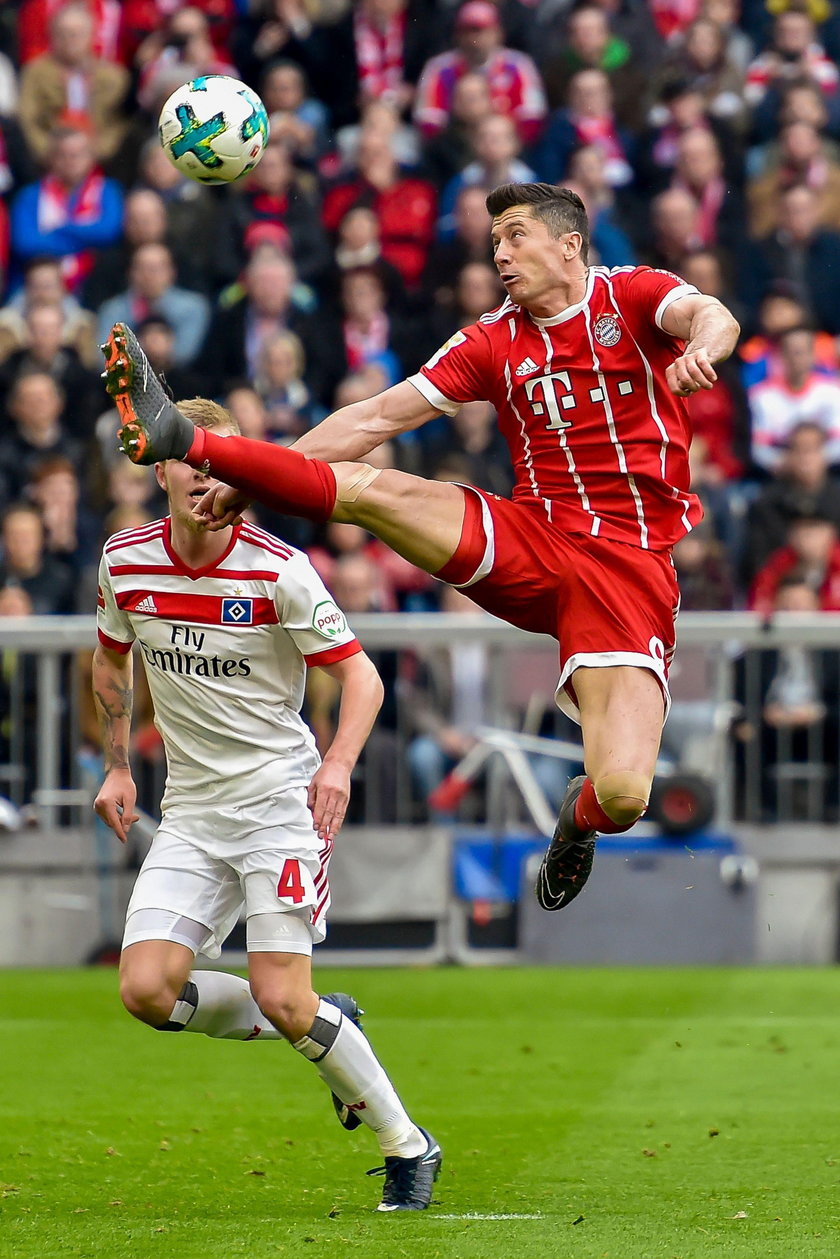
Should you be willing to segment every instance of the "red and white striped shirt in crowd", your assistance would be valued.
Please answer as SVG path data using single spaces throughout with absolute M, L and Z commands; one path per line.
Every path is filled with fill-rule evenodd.
M 490 56 L 482 67 L 473 67 L 459 51 L 449 51 L 433 57 L 426 63 L 418 83 L 414 111 L 415 122 L 425 136 L 433 136 L 445 128 L 449 119 L 455 85 L 464 74 L 478 72 L 487 79 L 493 110 L 513 118 L 524 144 L 536 139 L 547 114 L 547 103 L 540 75 L 534 62 L 527 54 L 501 47 Z
M 205 810 L 255 803 L 288 788 L 308 785 L 320 761 L 311 732 L 300 717 L 307 665 L 329 665 L 357 653 L 362 648 L 306 556 L 252 523 L 233 528 L 228 549 L 212 565 L 196 570 L 187 568 L 172 547 L 169 518 L 114 535 L 105 545 L 99 571 L 98 628 L 100 643 L 113 651 L 128 652 L 136 638 L 141 650 L 159 729 L 166 749 L 168 773 L 162 808 L 198 804 Z
M 549 519 L 566 531 L 608 538 L 650 549 L 667 549 L 702 518 L 702 507 L 689 488 L 690 425 L 685 403 L 668 389 L 664 371 L 684 350 L 683 342 L 662 330 L 662 317 L 671 303 L 698 291 L 670 272 L 643 267 L 589 267 L 584 299 L 550 319 L 538 319 L 508 299 L 500 307 L 458 333 L 410 380 L 433 406 L 450 415 L 468 400 L 489 400 L 497 410 L 500 428 L 510 449 L 515 471 L 514 501 L 541 500 Z

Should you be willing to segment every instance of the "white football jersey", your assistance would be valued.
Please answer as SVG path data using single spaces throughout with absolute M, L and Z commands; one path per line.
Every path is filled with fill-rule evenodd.
M 329 665 L 361 651 L 360 645 L 306 555 L 248 522 L 234 528 L 227 551 L 209 567 L 191 571 L 172 549 L 168 518 L 115 534 L 105 545 L 99 571 L 98 634 L 103 646 L 125 654 L 136 639 L 142 653 L 155 711 L 155 723 L 165 744 L 168 772 L 162 810 L 178 806 L 236 810 L 290 787 L 308 783 L 320 762 L 313 737 L 300 715 L 307 665 Z

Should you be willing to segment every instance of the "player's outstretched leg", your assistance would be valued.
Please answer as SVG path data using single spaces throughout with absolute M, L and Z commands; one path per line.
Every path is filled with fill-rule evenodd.
M 582 829 L 575 820 L 575 807 L 586 780 L 585 774 L 571 780 L 561 805 L 553 837 L 541 864 L 535 887 L 537 900 L 543 909 L 551 911 L 565 907 L 579 894 L 589 877 L 593 865 L 596 831 Z

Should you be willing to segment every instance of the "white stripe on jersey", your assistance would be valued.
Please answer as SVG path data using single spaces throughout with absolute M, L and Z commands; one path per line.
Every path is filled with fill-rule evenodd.
M 520 426 L 526 467 L 533 491 L 534 497 L 542 497 L 534 472 L 530 443 L 525 422 L 514 404 L 512 394 L 512 379 L 509 359 L 505 360 L 505 380 L 508 403 Z
M 648 530 L 645 520 L 643 503 L 633 476 L 628 470 L 625 453 L 616 431 L 615 422 L 606 382 L 595 347 L 595 342 L 591 325 L 591 310 L 588 302 L 584 307 L 585 326 L 590 344 L 594 370 L 598 379 L 602 396 L 601 400 L 603 405 L 610 438 L 616 452 L 620 470 L 627 478 L 629 488 L 634 500 L 640 533 L 640 546 L 648 550 Z
M 592 536 L 597 536 L 600 530 L 601 520 L 593 511 L 587 493 L 577 469 L 573 454 L 568 444 L 566 429 L 562 428 L 558 430 L 559 443 L 566 456 L 568 467 L 581 501 L 584 510 L 593 517 L 591 532 Z M 546 372 L 550 371 L 553 355 L 553 349 L 550 337 L 545 328 L 538 328 L 546 348 Z
M 508 314 L 519 309 L 508 295 L 500 307 L 493 311 L 482 314 L 479 318 L 479 322 L 485 324 L 492 324 L 498 322 Z
M 667 484 L 666 469 L 667 448 L 670 443 L 670 439 L 659 414 L 655 399 L 653 374 L 648 360 L 629 328 L 625 322 L 624 327 L 634 344 L 644 366 L 646 378 L 646 386 L 651 415 L 658 428 L 662 438 L 660 453 L 660 465 L 662 478 Z M 621 316 L 610 279 L 606 278 L 606 282 L 610 298 L 616 314 Z
M 157 520 L 145 526 L 137 528 L 120 531 L 107 539 L 104 549 L 108 554 L 123 547 L 139 545 L 163 535 L 164 524 L 162 520 Z

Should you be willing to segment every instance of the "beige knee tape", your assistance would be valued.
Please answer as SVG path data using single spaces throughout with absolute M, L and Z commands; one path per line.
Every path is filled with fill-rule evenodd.
M 373 467 L 367 464 L 360 464 L 356 472 L 337 491 L 337 503 L 355 503 L 366 488 L 379 476 L 383 469 Z
M 605 774 L 593 783 L 595 794 L 599 804 L 607 816 L 617 824 L 626 825 L 636 821 L 646 810 L 650 795 L 651 781 L 646 775 L 630 770 Z

